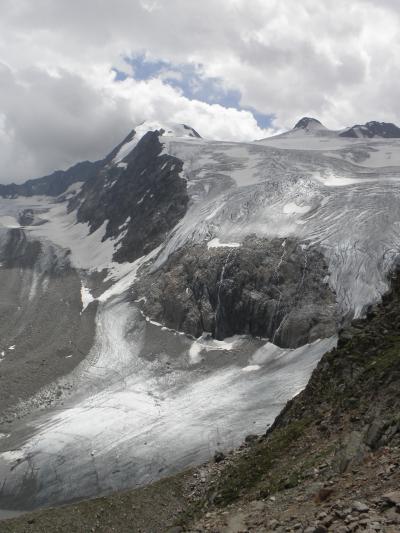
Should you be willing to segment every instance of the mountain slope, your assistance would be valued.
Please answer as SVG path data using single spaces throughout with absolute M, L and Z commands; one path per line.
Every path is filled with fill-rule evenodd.
M 262 433 L 289 400 L 303 389 L 322 355 L 336 346 L 338 330 L 366 314 L 389 288 L 390 274 L 398 259 L 400 240 L 400 147 L 398 139 L 343 138 L 307 118 L 289 134 L 249 144 L 204 140 L 187 125 L 142 124 L 105 157 L 84 183 L 56 197 L 36 196 L 0 199 L 0 242 L 21 242 L 42 252 L 38 255 L 19 253 L 8 262 L 9 248 L 5 244 L 1 268 L 15 293 L 18 279 L 22 279 L 25 293 L 36 287 L 36 297 L 15 306 L 11 293 L 4 302 L 3 317 L 11 316 L 6 334 L 16 339 L 15 357 L 5 334 L 0 341 L 7 358 L 0 379 L 11 384 L 1 401 L 8 409 L 0 441 L 1 508 L 26 510 L 97 496 L 145 484 L 206 460 L 215 452 L 238 446 L 248 432 Z M 31 374 L 44 376 L 30 394 L 20 398 L 18 387 L 26 387 L 27 371 L 18 383 L 14 379 L 24 359 L 31 359 Z M 36 327 L 34 308 L 44 329 L 54 328 L 54 343 L 43 358 L 51 371 L 42 373 L 38 347 L 43 329 Z M 80 338 L 76 325 L 83 324 L 83 344 L 74 353 L 65 351 L 64 339 Z M 73 281 L 56 292 L 49 271 Z M 19 353 L 18 337 L 28 340 Z M 61 360 L 49 355 L 59 352 Z

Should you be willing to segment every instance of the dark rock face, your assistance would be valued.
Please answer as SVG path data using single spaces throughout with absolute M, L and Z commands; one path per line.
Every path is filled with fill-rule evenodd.
M 119 238 L 119 247 L 114 257 L 118 261 L 132 261 L 156 248 L 164 239 L 167 234 L 185 214 L 189 200 L 186 189 L 186 182 L 180 175 L 183 164 L 179 159 L 162 153 L 162 145 L 159 140 L 159 132 L 148 132 L 137 145 L 123 160 L 122 166 L 108 164 L 93 178 L 86 182 L 81 192 L 70 205 L 70 209 L 78 207 L 77 217 L 79 222 L 88 222 L 93 232 L 107 220 L 106 232 L 104 238 Z
M 261 239 L 251 236 L 238 248 L 208 248 L 204 245 L 196 245 L 185 248 L 173 254 L 165 265 L 158 271 L 142 276 L 133 288 L 135 300 L 145 296 L 146 301 L 141 303 L 145 314 L 171 328 L 184 331 L 197 337 L 204 331 L 211 332 L 215 338 L 222 339 L 235 334 L 249 334 L 270 339 L 279 346 L 296 347 L 320 338 L 334 335 L 337 325 L 335 296 L 324 281 L 328 269 L 319 250 L 309 250 L 293 239 Z
M 339 136 L 343 137 L 356 138 L 371 138 L 375 137 L 390 138 L 400 138 L 400 128 L 392 123 L 387 123 L 374 121 L 370 121 L 363 125 L 356 125 L 340 133 Z
M 94 176 L 99 170 L 103 163 L 102 161 L 92 162 L 86 161 L 77 164 L 65 171 L 56 171 L 50 175 L 35 179 L 29 180 L 22 184 L 18 184 L 0 185 L 0 196 L 10 198 L 18 196 L 30 196 L 37 195 L 58 196 L 67 190 L 69 186 L 76 182 L 85 181 Z

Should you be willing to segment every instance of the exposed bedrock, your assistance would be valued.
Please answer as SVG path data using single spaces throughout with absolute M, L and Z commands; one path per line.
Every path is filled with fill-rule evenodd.
M 94 304 L 82 314 L 81 285 L 78 273 L 71 267 L 67 252 L 49 243 L 28 239 L 24 231 L 19 229 L 0 231 L 0 401 L 0 423 L 10 418 L 18 404 L 18 412 L 26 412 L 21 403 L 58 377 L 70 372 L 87 354 L 93 342 L 95 306 Z
M 182 161 L 163 152 L 163 145 L 159 142 L 159 132 L 148 132 L 119 165 L 109 164 L 83 186 L 81 194 L 74 198 L 69 207 L 73 209 L 79 206 L 77 214 L 78 221 L 89 223 L 93 232 L 106 222 L 106 230 L 104 238 L 113 238 L 117 240 L 117 250 L 114 256 L 115 261 L 132 261 L 150 252 L 163 242 L 168 233 L 186 213 L 189 200 L 186 181 L 180 176 L 183 165 Z
M 144 272 L 133 288 L 133 295 L 146 315 L 168 327 L 188 333 L 197 337 L 205 331 L 210 333 L 219 340 L 236 334 L 247 334 L 267 338 L 281 347 L 296 347 L 333 334 L 337 331 L 337 316 L 335 295 L 327 283 L 327 266 L 320 251 L 292 239 L 261 239 L 250 235 L 239 248 L 223 247 L 209 248 L 204 244 L 186 246 L 170 256 L 165 265 L 155 272 Z

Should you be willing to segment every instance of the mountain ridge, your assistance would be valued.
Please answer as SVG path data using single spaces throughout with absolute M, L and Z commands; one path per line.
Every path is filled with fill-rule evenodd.
M 97 173 L 103 166 L 112 162 L 124 146 L 131 144 L 134 139 L 136 130 L 132 129 L 125 138 L 102 159 L 94 162 L 85 161 L 74 164 L 66 170 L 56 170 L 51 174 L 38 178 L 31 178 L 21 184 L 0 184 L 0 197 L 11 198 L 18 196 L 46 195 L 55 197 L 65 192 L 69 186 L 77 182 L 85 182 Z M 328 129 L 317 119 L 310 117 L 304 117 L 295 123 L 293 129 L 278 135 L 266 139 L 272 139 L 283 136 L 296 131 L 304 131 L 308 133 L 336 134 L 341 138 L 356 139 L 362 138 L 371 139 L 391 139 L 400 138 L 400 128 L 392 123 L 370 121 L 362 125 L 355 125 L 337 131 Z M 148 121 L 139 125 L 136 129 L 143 128 L 144 133 L 148 131 L 159 131 L 161 135 L 174 136 L 179 133 L 178 137 L 184 137 L 201 139 L 200 135 L 192 128 L 185 124 L 177 124 Z M 141 132 L 136 138 L 135 142 L 141 139 Z M 121 163 L 128 154 L 129 150 L 121 159 Z

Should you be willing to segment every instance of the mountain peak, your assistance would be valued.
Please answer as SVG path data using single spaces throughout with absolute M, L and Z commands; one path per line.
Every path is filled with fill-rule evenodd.
M 107 160 L 111 161 L 115 164 L 121 163 L 126 156 L 132 151 L 142 138 L 149 132 L 158 132 L 160 137 L 194 138 L 201 138 L 197 131 L 188 125 L 168 122 L 152 121 L 144 121 L 133 129 L 125 139 L 107 156 Z
M 171 122 L 151 121 L 145 121 L 134 128 L 136 138 L 141 137 L 149 131 L 159 131 L 161 136 L 172 137 L 177 137 L 181 138 L 184 137 L 201 138 L 197 131 L 191 127 L 185 124 L 175 123 Z
M 323 129 L 324 127 L 320 121 L 314 118 L 310 117 L 303 117 L 298 121 L 294 127 L 294 129 L 302 129 L 306 130 L 319 129 Z
M 400 128 L 393 123 L 389 123 L 374 121 L 370 121 L 363 125 L 355 125 L 351 127 L 346 129 L 339 134 L 342 137 L 365 138 L 371 138 L 375 137 L 386 138 L 400 138 Z

